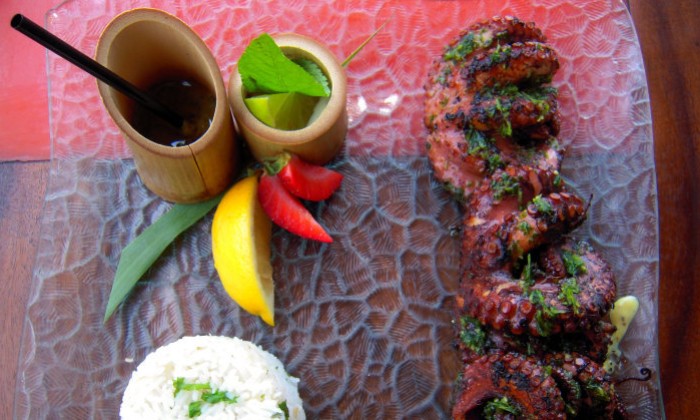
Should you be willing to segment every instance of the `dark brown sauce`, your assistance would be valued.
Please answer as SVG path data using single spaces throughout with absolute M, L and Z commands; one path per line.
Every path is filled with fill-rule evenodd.
M 192 143 L 202 136 L 210 126 L 215 110 L 215 95 L 205 87 L 198 83 L 186 80 L 167 80 L 153 85 L 146 90 L 154 99 L 165 105 L 184 119 L 183 125 L 179 130 L 137 104 L 131 119 L 132 126 L 141 134 L 150 140 L 163 145 L 175 147 L 184 146 Z

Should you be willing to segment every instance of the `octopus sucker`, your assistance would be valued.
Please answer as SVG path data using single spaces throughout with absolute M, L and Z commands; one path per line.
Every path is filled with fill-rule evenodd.
M 469 315 L 461 315 L 457 326 L 458 334 L 454 344 L 460 351 L 462 359 L 466 363 L 485 354 L 497 351 L 507 351 L 536 357 L 556 353 L 570 353 L 579 352 L 598 364 L 603 364 L 606 358 L 608 348 L 611 342 L 611 332 L 615 330 L 609 320 L 605 319 L 588 329 L 572 331 L 557 335 L 545 337 L 505 330 L 498 330 Z M 526 324 L 534 308 L 522 301 L 517 309 L 523 316 L 521 323 Z
M 429 129 L 425 148 L 435 176 L 461 203 L 465 215 L 461 226 L 461 262 L 455 309 L 456 346 L 465 365 L 457 382 L 452 414 L 454 419 L 477 418 L 625 418 L 625 410 L 602 364 L 615 329 L 608 316 L 618 293 L 612 268 L 590 244 L 573 236 L 587 218 L 588 204 L 565 184 L 559 172 L 565 151 L 560 145 L 560 113 L 556 89 L 550 84 L 560 65 L 558 56 L 536 24 L 511 17 L 495 17 L 472 24 L 449 42 L 430 68 L 426 86 L 424 125 Z
M 573 388 L 574 392 L 566 397 L 569 410 L 573 410 L 572 415 L 584 418 L 626 418 L 627 416 L 610 377 L 601 364 L 596 363 L 586 356 L 576 353 L 553 353 L 545 356 L 544 363 L 552 368 L 555 378 L 566 379 L 579 386 Z

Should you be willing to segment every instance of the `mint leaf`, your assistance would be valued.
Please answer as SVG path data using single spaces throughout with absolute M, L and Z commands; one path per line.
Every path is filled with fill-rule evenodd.
M 325 74 L 319 66 L 312 60 L 303 58 L 299 58 L 292 61 L 297 64 L 301 67 L 319 82 L 323 87 L 328 96 L 330 93 L 330 85 L 328 79 Z
M 324 86 L 303 68 L 285 56 L 280 48 L 268 34 L 264 33 L 252 40 L 242 55 L 238 63 L 238 69 L 244 86 L 250 94 L 283 93 L 296 92 L 311 96 L 324 97 L 328 96 Z

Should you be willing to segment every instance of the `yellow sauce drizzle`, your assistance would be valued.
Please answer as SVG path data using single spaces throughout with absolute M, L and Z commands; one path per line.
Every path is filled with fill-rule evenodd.
M 626 333 L 629 326 L 637 313 L 639 306 L 639 302 L 637 298 L 633 296 L 624 296 L 616 301 L 610 313 L 610 317 L 612 324 L 617 328 L 612 337 L 612 341 L 609 346 L 608 350 L 607 357 L 604 363 L 604 369 L 609 373 L 613 373 L 619 363 L 621 356 L 621 352 L 619 348 L 619 344 Z

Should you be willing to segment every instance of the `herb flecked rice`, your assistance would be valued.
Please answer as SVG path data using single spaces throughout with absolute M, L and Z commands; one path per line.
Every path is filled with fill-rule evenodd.
M 209 336 L 186 337 L 158 349 L 146 357 L 133 374 L 124 393 L 120 413 L 121 419 L 185 419 L 189 418 L 264 419 L 306 419 L 298 390 L 298 379 L 288 375 L 279 359 L 252 343 L 236 338 Z

